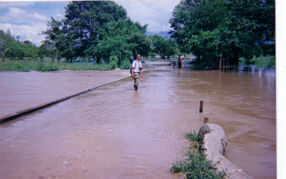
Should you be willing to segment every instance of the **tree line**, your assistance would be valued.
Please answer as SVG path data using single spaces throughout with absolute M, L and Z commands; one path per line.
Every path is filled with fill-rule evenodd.
M 275 0 L 181 0 L 174 10 L 170 22 L 171 27 L 170 38 L 156 35 L 146 36 L 147 26 L 134 21 L 128 17 L 125 9 L 121 6 L 112 1 L 73 1 L 68 4 L 65 9 L 65 19 L 58 21 L 52 17 L 48 24 L 48 29 L 44 32 L 45 39 L 39 48 L 28 41 L 21 42 L 13 37 L 7 32 L 0 31 L 0 39 L 1 57 L 15 57 L 22 60 L 24 57 L 39 58 L 46 56 L 56 59 L 64 59 L 68 62 L 83 61 L 93 61 L 100 65 L 100 63 L 107 64 L 112 63 L 117 67 L 127 68 L 136 55 L 140 54 L 145 57 L 154 57 L 159 54 L 163 58 L 178 54 L 187 53 L 195 54 L 197 63 L 213 68 L 217 68 L 222 62 L 228 65 L 238 65 L 239 58 L 244 57 L 248 63 L 253 56 L 270 55 L 275 55 Z

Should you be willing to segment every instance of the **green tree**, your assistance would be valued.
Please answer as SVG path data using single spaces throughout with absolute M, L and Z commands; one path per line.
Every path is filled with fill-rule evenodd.
M 7 48 L 9 48 L 9 50 L 6 55 L 8 57 L 14 59 L 18 59 L 23 60 L 25 56 L 25 52 L 24 47 L 20 42 L 15 41 L 13 42 L 8 42 L 6 45 Z
M 39 48 L 32 44 L 33 43 L 27 40 L 26 40 L 21 44 L 23 44 L 22 48 L 24 52 L 24 57 L 28 57 L 34 60 L 38 57 L 39 49 Z
M 199 62 L 210 67 L 214 68 L 218 67 L 220 59 L 225 59 L 227 64 L 232 65 L 232 64 L 237 65 L 239 57 L 245 57 L 249 59 L 254 55 L 258 55 L 266 53 L 274 53 L 274 34 L 275 30 L 274 11 L 274 0 L 247 0 L 243 1 L 239 0 L 182 0 L 175 8 L 173 12 L 173 16 L 170 20 L 172 29 L 171 34 L 178 44 L 182 52 L 191 52 L 196 55 Z
M 165 57 L 169 58 L 171 55 L 175 55 L 177 52 L 178 54 L 177 45 L 175 41 L 171 39 L 167 39 L 161 36 L 155 35 L 151 36 L 148 38 L 151 40 L 152 44 L 152 52 L 153 52 L 160 55 L 161 57 L 161 58 L 165 59 Z
M 98 31 L 102 28 L 107 24 L 111 22 L 116 22 L 123 19 L 127 18 L 125 9 L 118 5 L 112 1 L 71 1 L 66 8 L 66 12 L 65 19 L 60 22 L 52 19 L 49 24 L 49 29 L 44 33 L 47 35 L 47 39 L 53 41 L 55 44 L 55 46 L 61 54 L 64 57 L 70 62 L 74 59 L 78 57 L 85 57 L 87 53 L 90 55 L 94 55 L 89 47 L 95 47 L 99 44 L 98 35 Z M 97 56 L 98 64 L 101 57 Z
M 45 40 L 40 46 L 39 48 L 38 55 L 40 58 L 46 57 L 50 57 L 55 61 L 59 56 L 59 54 L 55 46 L 54 42 L 47 40 Z
M 8 42 L 12 42 L 15 41 L 15 40 L 12 35 L 11 36 L 9 29 L 7 32 L 6 30 L 6 34 L 3 30 L 0 30 L 0 53 L 3 63 L 5 60 L 6 55 L 9 50 L 9 47 L 7 45 Z
M 147 26 L 142 26 L 138 23 L 133 23 L 129 18 L 126 20 L 121 20 L 117 22 L 113 22 L 108 24 L 103 28 L 99 30 L 98 43 L 97 47 L 93 46 L 89 48 L 89 54 L 94 55 L 100 58 L 108 64 L 111 56 L 115 56 L 119 59 L 115 64 L 120 65 L 129 63 L 132 61 L 132 57 L 135 58 L 136 54 L 140 54 L 143 56 L 148 56 L 150 49 L 151 42 L 147 38 L 145 34 Z

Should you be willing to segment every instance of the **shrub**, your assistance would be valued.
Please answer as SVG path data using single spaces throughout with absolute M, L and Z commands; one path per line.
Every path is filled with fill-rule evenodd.
M 129 69 L 131 66 L 131 62 L 130 64 L 129 60 L 123 60 L 121 63 L 120 68 L 123 69 Z
M 116 68 L 117 68 L 117 63 L 118 65 L 119 60 L 117 56 L 110 56 L 109 59 L 109 63 L 110 61 L 109 66 L 111 67 L 108 67 L 112 70 Z
M 217 171 L 216 167 L 209 161 L 206 158 L 203 152 L 199 149 L 202 144 L 203 140 L 201 136 L 200 136 L 195 132 L 191 133 L 187 133 L 185 137 L 191 142 L 190 149 L 186 154 L 187 159 L 174 163 L 172 166 L 170 170 L 173 173 L 177 173 L 181 172 L 184 173 L 186 178 L 191 179 L 196 178 L 200 179 L 209 178 L 220 179 L 225 177 L 226 173 L 225 172 Z
M 43 71 L 41 72 L 52 71 L 56 71 L 60 70 L 57 64 L 53 63 L 39 63 L 36 68 L 37 71 Z

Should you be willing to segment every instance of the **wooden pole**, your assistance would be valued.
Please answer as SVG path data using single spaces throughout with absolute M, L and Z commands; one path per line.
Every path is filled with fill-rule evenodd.
M 200 102 L 199 113 L 202 113 L 203 111 L 203 101 L 201 100 Z
M 219 66 L 220 71 L 221 70 L 222 62 L 222 57 L 220 57 Z

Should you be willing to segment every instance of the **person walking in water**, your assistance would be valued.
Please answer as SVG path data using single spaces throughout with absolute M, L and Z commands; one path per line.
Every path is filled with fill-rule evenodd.
M 135 60 L 133 61 L 131 71 L 131 76 L 134 80 L 134 89 L 137 90 L 139 86 L 139 78 L 142 78 L 142 67 L 141 58 L 139 54 L 138 54 Z
M 181 55 L 179 55 L 178 60 L 178 68 L 181 69 L 182 67 L 183 56 Z

